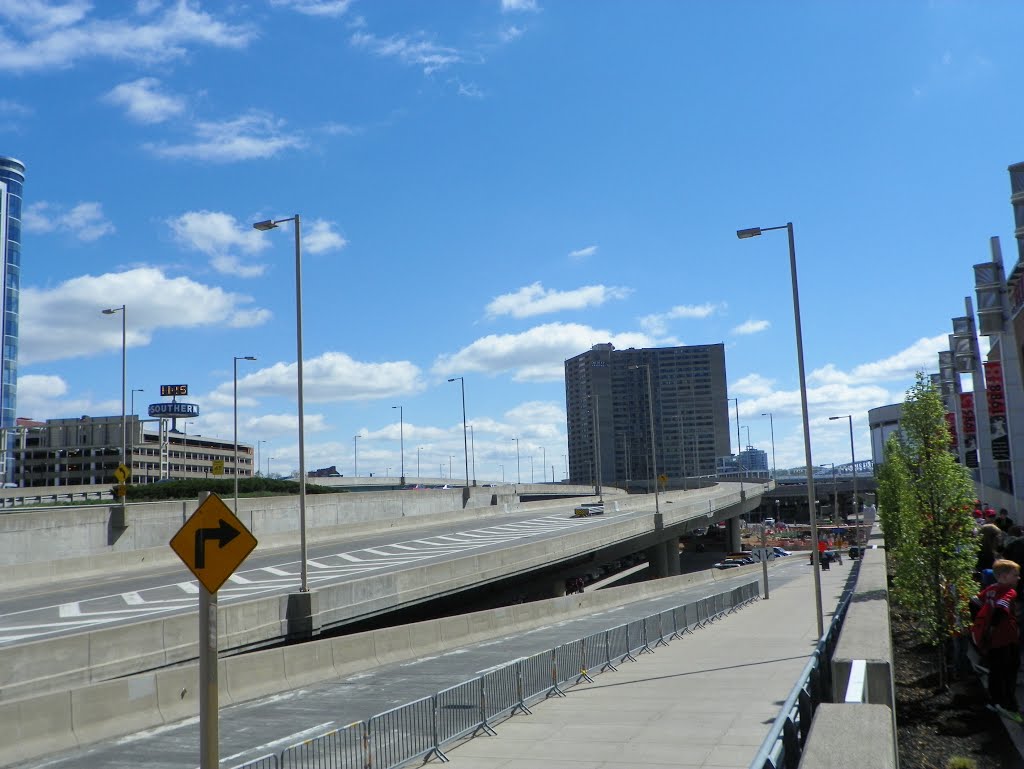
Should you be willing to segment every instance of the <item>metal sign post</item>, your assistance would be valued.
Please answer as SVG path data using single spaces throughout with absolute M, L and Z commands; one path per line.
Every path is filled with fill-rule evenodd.
M 171 546 L 199 582 L 200 769 L 219 769 L 219 712 L 217 591 L 256 546 L 256 539 L 216 494 L 201 492 L 197 509 L 170 541 Z
M 208 591 L 205 586 L 200 585 L 199 610 L 200 745 L 200 769 L 219 769 L 219 691 L 218 668 L 218 620 L 217 616 L 218 602 L 217 593 Z M 200 492 L 200 502 L 204 501 L 211 492 Z

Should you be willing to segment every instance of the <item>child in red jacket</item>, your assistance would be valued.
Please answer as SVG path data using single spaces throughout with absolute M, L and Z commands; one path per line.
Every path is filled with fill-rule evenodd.
M 972 638 L 979 651 L 986 655 L 989 669 L 988 680 L 988 689 L 991 702 L 990 707 L 1004 716 L 1018 723 L 1024 723 L 1016 698 L 1017 675 L 1020 665 L 1020 644 L 1015 602 L 1017 598 L 1017 587 L 1020 577 L 1020 567 L 1017 562 L 1001 559 L 994 562 L 992 569 L 996 582 L 982 590 L 972 601 L 979 607 L 972 628 Z

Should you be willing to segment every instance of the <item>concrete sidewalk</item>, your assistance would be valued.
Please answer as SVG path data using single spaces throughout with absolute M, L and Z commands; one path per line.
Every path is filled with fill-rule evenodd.
M 804 576 L 772 590 L 768 601 L 761 600 L 640 657 L 567 690 L 565 698 L 552 698 L 531 706 L 532 715 L 518 714 L 496 725 L 497 736 L 482 735 L 445 749 L 454 769 L 578 769 L 714 767 L 748 767 L 817 643 L 813 582 L 809 568 Z M 821 573 L 826 629 L 850 571 L 850 560 Z

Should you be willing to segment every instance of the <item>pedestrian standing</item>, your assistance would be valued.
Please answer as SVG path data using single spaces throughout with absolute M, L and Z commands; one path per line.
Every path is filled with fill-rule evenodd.
M 984 655 L 989 668 L 988 679 L 989 707 L 1003 716 L 1020 724 L 1024 724 L 1016 696 L 1017 676 L 1020 666 L 1020 650 L 1019 633 L 1015 604 L 1020 576 L 1020 566 L 1015 562 L 999 558 L 992 567 L 996 582 L 982 590 L 971 602 L 978 608 L 971 630 L 972 640 L 980 653 Z

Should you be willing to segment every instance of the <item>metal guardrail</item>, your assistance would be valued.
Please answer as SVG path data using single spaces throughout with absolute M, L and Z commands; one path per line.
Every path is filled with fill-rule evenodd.
M 832 693 L 832 670 L 831 661 L 850 602 L 862 562 L 858 560 L 854 563 L 842 596 L 827 630 L 817 643 L 815 649 L 756 755 L 749 765 L 749 769 L 798 769 L 804 746 L 807 740 L 815 712 L 819 704 L 829 701 Z
M 727 591 L 578 639 L 501 667 L 437 693 L 289 747 L 276 754 L 264 755 L 232 769 L 389 769 L 417 759 L 435 758 L 447 763 L 442 747 L 480 732 L 494 734 L 491 722 L 518 712 L 530 713 L 529 704 L 564 694 L 561 687 L 592 680 L 589 674 L 611 669 L 626 660 L 635 660 L 633 654 L 653 653 L 653 648 L 716 620 L 759 598 L 759 581 L 753 581 Z

